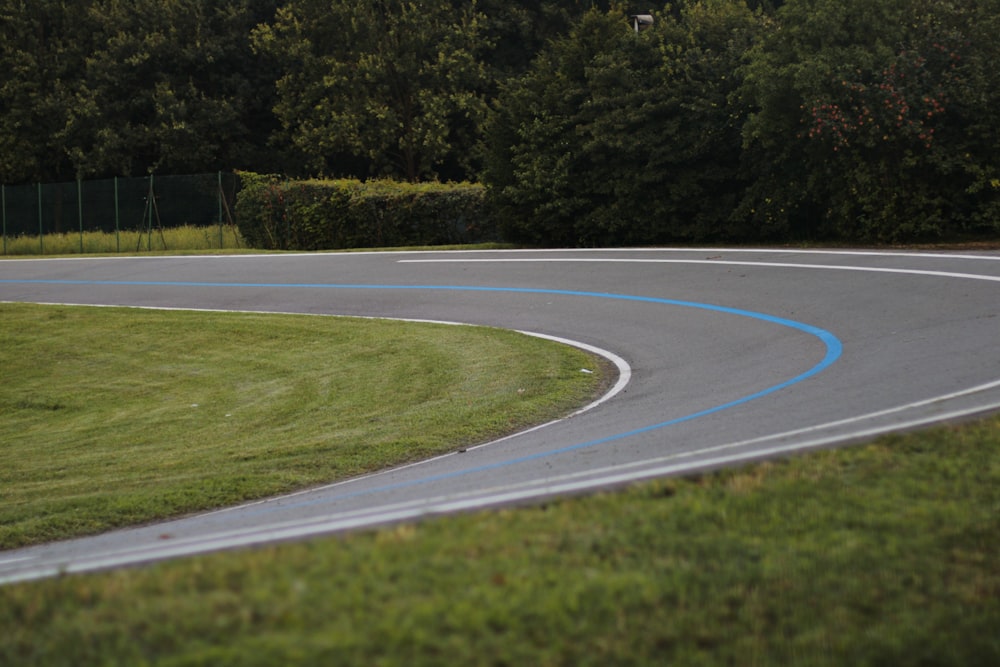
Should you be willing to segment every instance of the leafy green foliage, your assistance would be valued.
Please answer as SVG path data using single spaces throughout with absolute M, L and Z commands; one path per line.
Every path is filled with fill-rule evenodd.
M 0 134 L 0 152 L 10 163 L 0 166 L 0 179 L 4 182 L 166 172 L 189 172 L 250 166 L 258 159 L 274 121 L 269 121 L 274 75 L 249 50 L 249 29 L 273 13 L 275 4 L 253 0 L 184 0 L 123 2 L 119 0 L 89 0 L 79 3 L 2 1 L 4 39 L 0 43 L 0 122 L 8 125 Z
M 0 182 L 16 183 L 123 175 L 247 169 L 308 175 L 320 173 L 355 176 L 390 175 L 412 181 L 437 176 L 446 180 L 465 180 L 478 174 L 482 157 L 478 146 L 487 100 L 496 92 L 498 81 L 520 75 L 547 40 L 562 33 L 592 3 L 588 0 L 433 2 L 339 0 L 326 3 L 272 0 L 84 0 L 80 2 L 0 0 Z
M 485 63 L 496 83 L 521 76 L 529 69 L 532 60 L 553 39 L 568 34 L 574 23 L 590 9 L 596 8 L 606 12 L 617 3 L 598 0 L 477 0 L 476 6 L 485 18 L 485 39 L 491 45 L 485 57 Z M 496 93 L 491 84 L 490 93 Z
M 998 3 L 795 0 L 752 12 L 741 1 L 705 0 L 676 3 L 657 15 L 655 25 L 635 36 L 622 28 L 622 11 L 592 11 L 575 24 L 570 36 L 554 40 L 538 57 L 528 73 L 504 85 L 485 131 L 488 150 L 484 179 L 511 238 L 531 243 L 562 245 L 638 244 L 683 241 L 819 239 L 884 243 L 984 235 L 1000 230 L 1000 168 L 994 148 L 1000 144 L 994 62 L 1000 57 L 996 40 Z
M 781 30 L 771 30 L 751 52 L 743 94 L 756 108 L 745 129 L 748 153 L 760 170 L 770 174 L 757 181 L 745 205 L 747 214 L 761 223 L 812 237 L 885 242 L 928 239 L 1000 229 L 997 213 L 1000 168 L 994 147 L 1000 144 L 1000 124 L 996 121 L 997 84 L 995 63 L 1000 51 L 995 38 L 1000 4 L 992 0 L 984 3 L 918 2 L 911 0 L 855 1 L 791 0 L 776 14 Z
M 1000 61 L 1000 0 L 681 0 L 647 10 L 657 18 L 651 27 L 635 35 L 626 17 L 636 9 L 614 1 L 382 0 L 378 2 L 281 0 L 87 0 L 80 2 L 0 0 L 0 181 L 9 183 L 132 174 L 240 169 L 294 175 L 484 182 L 510 240 L 539 244 L 579 245 L 714 241 L 821 240 L 886 243 L 990 236 L 1000 231 L 1000 83 L 995 63 Z
M 276 109 L 289 138 L 307 160 L 313 172 L 338 171 L 334 156 L 369 164 L 371 172 L 414 181 L 434 175 L 450 155 L 461 154 L 462 146 L 455 145 L 469 126 L 476 127 L 486 107 L 479 92 L 485 83 L 485 72 L 477 51 L 483 48 L 483 19 L 471 3 L 458 8 L 446 0 L 427 2 L 342 0 L 333 3 L 287 2 L 279 12 L 273 25 L 261 26 L 255 33 L 255 46 L 279 60 L 284 73 L 278 82 L 279 100 Z
M 472 243 L 495 240 L 495 230 L 485 209 L 483 187 L 471 184 L 410 184 L 387 181 L 290 181 L 274 176 L 243 173 L 241 177 L 243 186 L 237 198 L 236 213 L 241 233 L 252 248 L 308 250 Z
M 0 0 L 0 183 L 33 181 L 69 172 L 71 167 L 66 147 L 68 139 L 66 128 L 77 101 L 77 83 L 85 74 L 85 57 L 91 48 L 89 23 L 86 16 L 73 16 L 65 3 L 58 0 Z
M 493 202 L 509 223 L 508 234 L 531 243 L 578 245 L 652 243 L 681 239 L 710 239 L 732 234 L 729 220 L 743 186 L 740 170 L 740 121 L 745 110 L 731 97 L 739 80 L 732 75 L 761 22 L 739 2 L 715 1 L 682 5 L 678 13 L 660 15 L 652 28 L 633 35 L 620 12 L 588 12 L 568 37 L 557 40 L 535 62 L 530 72 L 504 88 L 488 130 L 489 157 L 485 174 Z
M 266 16 L 249 0 L 231 0 L 223 5 L 209 0 L 141 0 L 137 2 L 95 0 L 87 13 L 89 21 L 99 29 L 98 46 L 88 55 L 86 77 L 71 119 L 70 131 L 77 136 L 70 151 L 79 174 L 128 174 L 158 171 L 172 173 L 222 169 L 251 160 L 256 140 L 252 133 L 266 128 L 249 128 L 252 116 L 259 113 L 253 100 L 269 100 L 269 83 L 257 73 L 263 69 L 249 49 L 248 34 L 253 25 Z

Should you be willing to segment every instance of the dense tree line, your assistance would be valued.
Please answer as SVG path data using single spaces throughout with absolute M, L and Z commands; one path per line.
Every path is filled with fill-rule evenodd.
M 748 53 L 741 90 L 751 109 L 743 133 L 747 161 L 758 175 L 745 198 L 742 212 L 759 225 L 802 236 L 889 241 L 1000 231 L 1000 79 L 996 63 L 1000 61 L 1000 0 L 789 0 L 777 17 L 778 27 L 767 31 Z
M 886 242 L 1000 232 L 1000 70 L 1000 0 L 682 0 L 639 7 L 615 0 L 137 0 L 0 0 L 0 181 L 9 183 L 136 174 L 231 169 L 310 175 L 482 181 L 509 237 L 538 244 L 614 244 L 725 240 L 836 239 Z M 636 34 L 627 17 L 639 10 L 655 14 L 655 24 Z
M 620 15 L 589 11 L 568 35 L 555 41 L 533 64 L 528 74 L 510 82 L 501 94 L 488 126 L 489 157 L 485 174 L 510 236 L 530 242 L 564 244 L 653 243 L 669 238 L 697 239 L 732 236 L 730 217 L 750 176 L 741 167 L 741 127 L 749 109 L 738 97 L 739 77 L 735 75 L 748 48 L 763 31 L 763 15 L 751 12 L 743 2 L 698 2 L 637 35 L 622 30 Z
M 116 175 L 232 169 L 357 176 L 384 175 L 404 179 L 476 178 L 481 152 L 479 138 L 488 100 L 495 95 L 499 80 L 521 73 L 550 36 L 566 32 L 571 22 L 594 4 L 588 0 L 287 0 L 0 0 L 0 182 L 27 182 Z
M 273 3 L 257 0 L 84 0 L 72 3 L 55 0 L 0 0 L 0 181 L 52 180 L 154 171 L 179 172 L 225 168 L 267 160 L 262 151 L 268 134 L 277 126 L 272 115 L 274 73 L 266 70 L 252 52 L 247 36 L 255 26 L 273 16 Z
M 993 234 L 1000 231 L 1000 81 L 998 77 L 1000 2 L 991 0 L 787 0 L 775 11 L 754 11 L 745 3 L 726 0 L 675 3 L 652 28 L 636 35 L 619 30 L 615 13 L 591 12 L 535 59 L 528 73 L 506 86 L 488 123 L 490 154 L 485 175 L 511 237 L 542 244 L 618 244 L 696 241 L 801 239 L 888 242 Z

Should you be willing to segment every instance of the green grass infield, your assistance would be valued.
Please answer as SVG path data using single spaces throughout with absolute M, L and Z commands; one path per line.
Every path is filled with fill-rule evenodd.
M 329 317 L 0 304 L 0 415 L 0 450 L 5 465 L 0 466 L 0 548 L 9 549 L 223 506 L 370 472 L 494 438 L 563 415 L 595 396 L 602 383 L 604 364 L 581 350 L 525 335 L 496 329 Z
M 895 665 L 994 666 L 1000 658 L 1000 416 L 981 421 L 880 438 L 870 444 L 823 451 L 701 475 L 644 483 L 620 490 L 522 507 L 471 513 L 321 539 L 183 559 L 144 567 L 0 587 L 0 665 L 494 665 Z M 183 376 L 200 372 L 178 353 L 149 357 L 161 342 L 141 337 L 128 351 L 147 366 Z M 182 433 L 192 417 L 211 405 L 214 415 L 237 414 L 226 400 L 187 396 L 162 409 Z M 76 400 L 39 391 L 20 410 L 52 415 L 80 408 Z M 16 308 L 19 313 L 71 323 L 80 310 Z M 204 335 L 236 338 L 244 320 L 224 318 Z M 577 381 L 575 360 L 554 373 Z M 48 351 L 48 368 L 74 362 Z M 290 421 L 270 417 L 266 424 L 277 432 Z M 338 329 L 345 323 L 319 321 L 314 326 Z M 110 340 L 95 340 L 94 349 L 112 349 Z M 241 365 L 262 363 L 247 352 Z M 57 487 L 55 477 L 36 483 Z

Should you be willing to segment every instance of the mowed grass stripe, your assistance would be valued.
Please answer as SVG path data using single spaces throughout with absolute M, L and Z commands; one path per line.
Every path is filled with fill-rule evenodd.
M 0 466 L 0 548 L 11 548 L 228 505 L 381 469 L 496 437 L 564 414 L 595 396 L 602 382 L 602 363 L 582 351 L 515 333 L 496 329 L 326 317 L 0 304 L 0 415 L 0 447 L 5 465 Z

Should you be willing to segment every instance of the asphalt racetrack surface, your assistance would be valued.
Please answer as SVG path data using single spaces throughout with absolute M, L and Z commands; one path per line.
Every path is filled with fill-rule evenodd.
M 424 462 L 304 492 L 162 524 L 0 553 L 0 583 L 121 566 L 210 551 L 318 535 L 457 511 L 529 501 L 554 494 L 569 494 L 861 440 L 882 433 L 1000 410 L 1000 252 L 930 253 L 712 249 L 646 249 L 642 250 L 437 252 L 12 260 L 0 261 L 0 301 L 370 316 L 483 324 L 550 336 L 598 351 L 618 366 L 619 377 L 603 399 L 570 417 L 508 438 Z

